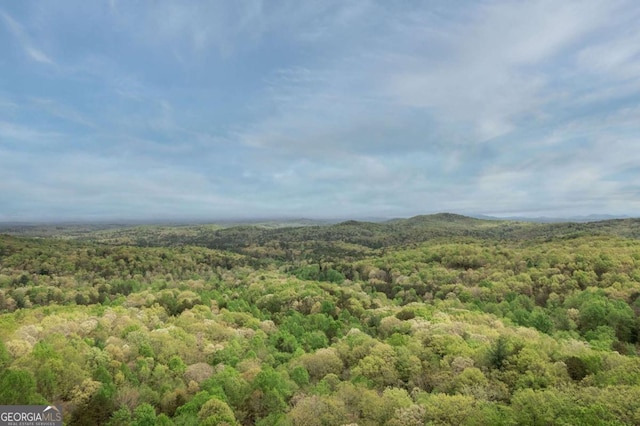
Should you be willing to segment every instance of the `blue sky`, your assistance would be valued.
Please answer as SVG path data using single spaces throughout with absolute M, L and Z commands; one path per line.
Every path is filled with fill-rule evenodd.
M 193 219 L 272 217 L 395 217 L 446 211 L 468 214 L 551 216 L 598 214 L 638 215 L 640 208 L 640 25 L 640 4 L 636 1 L 370 1 L 105 1 L 68 0 L 61 2 L 2 2 L 0 13 L 0 221 L 30 220 Z

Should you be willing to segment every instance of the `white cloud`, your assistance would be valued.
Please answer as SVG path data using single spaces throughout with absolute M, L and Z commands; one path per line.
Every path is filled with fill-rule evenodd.
M 33 59 L 38 62 L 47 64 L 51 65 L 55 63 L 45 54 L 41 51 L 33 47 L 29 46 L 25 46 L 25 50 L 29 56 Z
M 640 33 L 633 24 L 640 15 L 640 9 L 632 1 L 509 1 L 393 3 L 378 1 L 254 1 L 223 3 L 158 1 L 151 7 L 112 0 L 102 8 L 80 1 L 64 9 L 44 2 L 16 19 L 1 11 L 0 19 L 29 59 L 40 64 L 55 64 L 55 72 L 42 81 L 39 67 L 24 68 L 27 77 L 8 83 L 0 108 L 9 112 L 0 125 L 4 185 L 0 191 L 15 212 L 36 204 L 51 206 L 51 213 L 78 212 L 131 215 L 174 211 L 184 214 L 251 212 L 255 214 L 404 215 L 447 210 L 469 213 L 568 211 L 624 210 L 638 207 L 640 196 L 633 184 L 639 162 Z M 67 32 L 84 35 L 69 39 Z M 68 200 L 66 207 L 56 197 Z
M 87 127 L 95 127 L 95 125 L 91 119 L 73 107 L 61 103 L 53 99 L 45 98 L 39 98 L 35 97 L 30 99 L 30 104 L 36 109 L 43 111 L 52 116 L 60 119 Z
M 27 55 L 29 57 L 37 62 L 51 65 L 55 65 L 54 61 L 40 49 L 34 46 L 28 34 L 22 25 L 5 12 L 0 11 L 0 15 L 5 23 L 7 27 Z
M 283 69 L 277 74 L 278 78 L 269 80 L 274 113 L 240 132 L 243 141 L 252 146 L 280 147 L 289 150 L 314 151 L 320 145 L 348 149 L 359 143 L 356 133 L 366 134 L 367 129 L 393 128 L 395 123 L 411 120 L 410 126 L 419 126 L 416 116 L 421 115 L 431 122 L 431 133 L 440 133 L 453 144 L 476 142 L 493 139 L 513 131 L 523 120 L 544 118 L 546 104 L 557 95 L 548 87 L 554 77 L 545 70 L 546 63 L 588 34 L 606 24 L 614 8 L 611 2 L 563 3 L 541 1 L 529 3 L 511 2 L 491 3 L 475 7 L 471 18 L 464 13 L 448 22 L 429 10 L 396 10 L 375 21 L 384 23 L 375 33 L 366 32 L 358 34 L 358 43 L 345 40 L 345 29 L 333 20 L 330 33 L 341 34 L 340 56 L 327 56 L 318 67 Z M 421 143 L 409 143 L 414 150 L 435 143 L 432 137 L 425 137 Z M 388 137 L 386 144 L 390 149 L 399 142 Z M 387 11 L 370 7 L 367 12 L 387 13 Z M 406 135 L 398 130 L 399 139 Z
M 540 2 L 502 2 L 480 7 L 469 21 L 458 21 L 447 27 L 445 40 L 436 39 L 446 50 L 446 54 L 438 57 L 411 55 L 410 60 L 394 64 L 387 87 L 388 94 L 400 104 L 416 107 L 436 115 L 439 120 L 455 123 L 468 123 L 475 127 L 477 140 L 489 139 L 508 133 L 524 118 L 538 114 L 547 100 L 547 87 L 555 76 L 544 69 L 553 65 L 550 61 L 573 43 L 607 23 L 612 8 L 609 3 L 598 3 Z M 417 38 L 412 43 L 429 47 L 433 40 Z
M 62 137 L 62 134 L 58 132 L 45 132 L 33 129 L 34 128 L 10 122 L 4 121 L 0 121 L 0 136 L 4 144 L 26 143 L 34 146 L 45 145 L 51 142 L 58 140 Z

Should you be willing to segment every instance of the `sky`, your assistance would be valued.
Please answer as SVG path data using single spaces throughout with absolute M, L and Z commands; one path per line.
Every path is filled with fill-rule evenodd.
M 640 24 L 640 3 L 635 0 L 448 1 L 299 0 L 169 1 L 104 1 L 66 0 L 62 2 L 0 2 L 0 221 L 115 220 L 200 220 L 293 217 L 323 218 L 402 217 L 439 212 L 504 216 L 563 216 L 601 214 L 640 216 Z

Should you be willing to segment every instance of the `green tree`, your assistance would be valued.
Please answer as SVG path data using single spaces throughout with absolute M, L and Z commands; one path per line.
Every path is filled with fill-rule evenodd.
M 0 339 L 0 373 L 10 364 L 11 360 L 11 356 L 7 350 L 5 345 L 3 341 Z
M 501 334 L 491 347 L 489 351 L 489 361 L 491 366 L 497 369 L 503 369 L 505 365 L 507 359 L 511 353 L 509 346 L 508 339 Z
M 230 407 L 223 401 L 216 398 L 212 398 L 203 405 L 198 414 L 198 418 L 201 425 L 213 426 L 218 425 L 223 426 L 234 426 L 237 424 L 235 416 Z
M 132 426 L 155 426 L 156 424 L 157 417 L 154 407 L 147 403 L 144 403 L 137 407 L 134 411 L 133 421 Z
M 36 382 L 32 374 L 28 370 L 14 369 L 8 369 L 0 374 L 0 401 L 6 405 L 42 404 L 45 400 L 36 392 Z

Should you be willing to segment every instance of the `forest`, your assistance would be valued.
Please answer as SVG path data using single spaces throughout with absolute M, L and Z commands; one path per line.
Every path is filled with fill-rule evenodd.
M 107 225 L 7 225 L 0 228 L 0 404 L 53 404 L 62 406 L 66 425 L 390 425 L 640 425 L 640 219 L 630 219 L 583 223 L 542 224 L 474 219 L 447 213 L 375 223 L 351 221 L 334 224 L 258 225 Z

